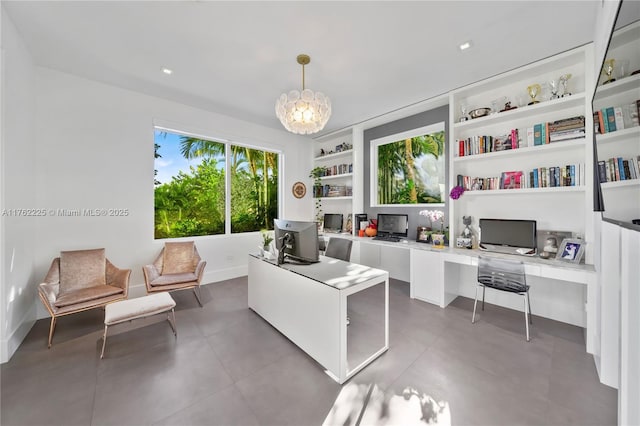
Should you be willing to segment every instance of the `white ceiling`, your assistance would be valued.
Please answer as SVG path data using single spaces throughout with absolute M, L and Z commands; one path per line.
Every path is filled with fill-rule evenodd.
M 274 111 L 275 100 L 281 93 L 301 86 L 301 67 L 295 61 L 299 52 L 311 55 L 311 64 L 306 67 L 306 84 L 308 88 L 326 93 L 332 100 L 333 114 L 322 134 L 329 133 L 499 73 L 592 41 L 596 13 L 601 1 L 513 1 L 309 2 L 221 2 L 187 1 L 26 2 L 4 0 L 2 4 L 22 35 L 37 64 L 281 129 Z M 465 40 L 473 40 L 473 47 L 461 53 L 457 46 Z M 163 75 L 161 66 L 175 70 L 172 76 Z

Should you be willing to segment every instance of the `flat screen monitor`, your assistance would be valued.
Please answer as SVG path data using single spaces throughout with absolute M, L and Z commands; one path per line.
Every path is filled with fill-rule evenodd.
M 496 219 L 489 219 L 483 218 L 479 220 L 480 234 L 480 245 L 490 245 L 511 247 L 518 248 L 536 249 L 537 245 L 536 235 L 537 231 L 535 220 L 518 220 Z
M 377 214 L 377 231 L 379 235 L 402 237 L 408 237 L 408 214 Z
M 299 263 L 314 263 L 319 261 L 319 253 L 318 230 L 316 222 L 295 221 L 283 219 L 274 219 L 274 230 L 276 247 L 279 251 L 278 265 L 285 261 L 285 257 Z
M 342 232 L 343 216 L 342 214 L 324 214 L 324 230 L 327 232 L 338 233 Z

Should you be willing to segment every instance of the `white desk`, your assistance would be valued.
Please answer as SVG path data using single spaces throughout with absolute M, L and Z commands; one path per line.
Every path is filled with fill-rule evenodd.
M 248 276 L 248 306 L 324 367 L 332 378 L 341 384 L 358 372 L 387 350 L 389 346 L 388 275 L 386 271 L 322 256 L 319 263 L 308 265 L 283 264 L 279 266 L 256 255 L 249 255 Z M 384 283 L 384 345 L 367 357 L 364 361 L 352 367 L 347 363 L 347 297 L 368 288 Z

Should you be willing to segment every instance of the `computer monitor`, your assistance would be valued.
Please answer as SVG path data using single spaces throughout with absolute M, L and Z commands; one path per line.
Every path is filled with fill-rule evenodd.
M 324 232 L 339 233 L 342 231 L 343 218 L 343 214 L 324 214 Z
M 274 228 L 276 248 L 279 250 L 278 264 L 284 263 L 285 257 L 291 259 L 298 263 L 314 263 L 319 261 L 319 253 L 318 230 L 316 222 L 295 221 L 283 219 L 274 219 Z
M 480 234 L 480 242 L 481 246 L 491 245 L 492 246 L 500 246 L 517 248 L 536 249 L 537 245 L 537 241 L 536 237 L 537 231 L 537 225 L 535 220 L 520 220 L 492 219 L 482 218 L 479 220 Z
M 383 236 L 408 237 L 408 214 L 377 214 L 377 234 Z

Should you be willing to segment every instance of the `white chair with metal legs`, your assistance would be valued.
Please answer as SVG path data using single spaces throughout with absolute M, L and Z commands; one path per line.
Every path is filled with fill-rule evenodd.
M 480 256 L 478 260 L 478 269 L 476 290 L 472 320 L 475 324 L 475 319 L 478 294 L 478 288 L 482 286 L 482 309 L 484 312 L 485 291 L 487 287 L 524 296 L 524 309 L 526 333 L 526 340 L 530 342 L 529 328 L 529 324 L 532 323 L 531 314 L 529 292 L 530 286 L 526 284 L 526 278 L 525 274 L 524 263 L 520 261 L 502 259 L 485 257 Z

